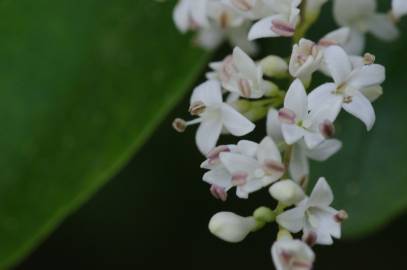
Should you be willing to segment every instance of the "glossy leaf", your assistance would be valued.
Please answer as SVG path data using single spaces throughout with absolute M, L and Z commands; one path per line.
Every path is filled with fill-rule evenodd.
M 146 139 L 160 121 L 191 85 L 202 67 L 207 61 L 208 54 L 191 47 L 190 38 L 180 36 L 171 22 L 172 4 L 162 4 L 148 0 L 75 0 L 63 1 L 37 0 L 0 1 L 0 124 L 0 267 L 8 266 L 25 254 L 39 241 L 45 237 L 65 216 L 73 211 L 119 170 Z M 140 182 L 145 179 L 133 179 Z

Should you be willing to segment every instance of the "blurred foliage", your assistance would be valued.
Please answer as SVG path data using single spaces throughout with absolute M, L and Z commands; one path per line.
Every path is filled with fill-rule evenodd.
M 0 135 L 0 266 L 8 265 L 26 253 L 68 214 L 82 203 L 125 164 L 129 158 L 191 85 L 200 69 L 207 61 L 207 55 L 200 50 L 191 48 L 189 38 L 180 36 L 171 23 L 172 6 L 151 1 L 117 0 L 72 0 L 60 1 L 40 0 L 0 1 L 0 31 L 1 35 L 0 54 L 0 121 L 2 125 Z
M 182 37 L 171 23 L 172 4 L 159 4 L 149 0 L 108 0 L 34 1 L 0 1 L 0 32 L 2 36 L 0 47 L 0 120 L 3 125 L 0 140 L 0 266 L 9 265 L 25 254 L 66 216 L 87 199 L 103 183 L 114 175 L 141 145 L 156 125 L 185 92 L 208 61 L 208 55 L 190 47 L 189 37 Z M 227 245 L 210 236 L 206 226 L 211 214 L 226 209 L 249 215 L 258 204 L 271 204 L 267 191 L 257 192 L 250 201 L 231 199 L 226 205 L 212 200 L 207 190 L 208 186 L 200 181 L 199 163 L 203 161 L 194 144 L 194 128 L 181 135 L 172 131 L 170 124 L 173 117 L 186 114 L 187 99 L 178 113 L 171 115 L 140 154 L 133 161 L 101 194 L 68 222 L 45 249 L 55 255 L 60 251 L 78 256 L 84 260 L 89 256 L 111 265 L 126 265 L 134 259 L 133 266 L 147 266 L 146 260 L 175 256 L 178 249 L 183 250 L 191 263 L 206 257 L 218 260 L 228 256 Z M 378 118 L 374 130 L 368 134 L 356 119 L 343 115 L 338 125 L 339 136 L 344 142 L 344 150 L 326 163 L 313 166 L 313 179 L 324 174 L 332 185 L 336 196 L 334 206 L 349 210 L 350 218 L 345 227 L 345 235 L 362 235 L 384 224 L 406 208 L 407 171 L 405 161 L 407 128 L 404 123 L 407 116 L 405 87 L 407 80 L 402 67 L 407 58 L 404 47 L 407 42 L 407 35 L 396 42 L 388 45 L 370 38 L 367 50 L 377 55 L 377 62 L 386 65 L 388 78 L 384 86 L 385 96 L 375 104 Z M 253 249 L 246 259 L 250 262 L 258 252 L 269 261 L 269 247 L 274 237 L 273 229 L 267 229 L 237 247 L 241 249 L 236 262 L 245 260 L 243 250 Z M 309 35 L 316 38 L 336 27 L 326 15 Z M 291 49 L 286 40 L 273 39 L 266 48 L 274 53 L 284 52 L 287 57 Z M 258 131 L 248 138 L 260 139 L 264 134 L 264 123 L 260 121 Z M 171 257 L 175 265 L 186 256 L 180 253 L 178 258 Z M 235 138 L 225 137 L 223 142 L 236 143 Z M 54 266 L 50 260 L 47 266 L 60 267 L 60 260 Z M 262 246 L 254 251 L 254 242 Z M 67 255 L 66 260 L 78 260 Z M 401 29 L 407 29 L 404 21 Z

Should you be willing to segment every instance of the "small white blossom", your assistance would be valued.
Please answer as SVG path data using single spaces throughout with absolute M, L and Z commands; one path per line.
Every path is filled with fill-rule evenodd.
M 220 160 L 220 154 L 224 152 L 230 152 L 237 153 L 251 157 L 255 157 L 258 148 L 258 144 L 250 141 L 245 140 L 241 140 L 237 145 L 222 145 L 217 147 L 210 151 L 207 155 L 207 159 L 201 164 L 201 168 L 210 170 L 203 175 L 203 180 L 211 185 L 210 191 L 213 196 L 217 199 L 224 201 L 227 199 L 227 194 L 228 190 L 234 186 L 234 182 L 232 180 L 232 175 L 225 167 Z
M 295 29 L 299 20 L 300 11 L 298 7 L 302 0 L 287 0 L 285 1 L 273 1 L 272 7 L 275 11 L 274 15 L 264 18 L 255 23 L 250 30 L 248 36 L 249 40 L 270 37 L 279 37 L 277 36 L 289 37 L 294 35 Z
M 177 4 L 174 10 L 173 14 L 173 18 L 176 25 L 179 30 L 184 33 L 190 30 L 194 30 L 198 28 L 204 28 L 209 26 L 209 22 L 207 14 L 208 0 L 180 0 Z
M 229 105 L 223 102 L 222 98 L 221 87 L 218 81 L 210 80 L 195 88 L 192 95 L 190 109 L 191 114 L 200 116 L 199 118 L 186 123 L 188 125 L 197 123 L 201 123 L 196 134 L 196 142 L 199 149 L 202 153 L 206 154 L 214 148 L 221 133 L 223 128 L 224 128 L 231 134 L 235 136 L 242 136 L 251 132 L 255 127 L 255 125 Z
M 242 241 L 248 234 L 256 228 L 256 220 L 252 217 L 243 217 L 231 212 L 219 212 L 211 218 L 208 226 L 211 233 L 223 240 L 228 242 L 235 243 Z
M 242 151 L 224 151 L 219 154 L 220 164 L 225 167 L 219 167 L 221 170 L 207 172 L 204 176 L 204 180 L 222 187 L 226 191 L 232 187 L 236 187 L 236 195 L 240 198 L 248 198 L 249 194 L 258 190 L 280 179 L 284 173 L 285 169 L 284 165 L 282 163 L 281 155 L 276 145 L 270 137 L 265 137 L 257 147 L 247 145 L 246 150 Z
M 385 80 L 385 70 L 383 66 L 376 64 L 365 65 L 359 68 L 352 69 L 352 64 L 349 57 L 343 49 L 338 46 L 330 46 L 325 50 L 324 57 L 326 66 L 335 83 L 327 83 L 320 86 L 311 92 L 308 97 L 309 105 L 311 110 L 324 105 L 330 110 L 330 114 L 336 118 L 342 108 L 359 119 L 364 122 L 368 130 L 372 128 L 375 121 L 375 113 L 370 101 L 364 95 L 361 91 L 363 89 L 380 85 Z
M 392 13 L 397 19 L 407 14 L 407 1 L 405 0 L 392 0 Z
M 274 264 L 277 270 L 311 270 L 315 259 L 315 255 L 311 248 L 305 243 L 299 240 L 288 239 L 284 239 L 278 240 L 273 244 L 271 251 Z
M 320 68 L 321 63 L 323 56 L 323 54 L 318 45 L 311 41 L 306 39 L 301 39 L 298 44 L 294 44 L 289 65 L 289 71 L 292 76 L 296 78 L 300 78 L 304 83 L 308 83 L 311 79 L 313 73 Z
M 274 184 L 269 188 L 269 192 L 270 194 L 273 198 L 287 206 L 292 206 L 290 205 L 296 204 L 303 200 L 305 196 L 303 189 L 296 183 L 292 180 L 286 179 L 287 180 L 282 180 Z
M 392 20 L 387 14 L 380 14 L 376 12 L 377 6 L 376 0 L 334 0 L 334 16 L 338 24 L 342 26 L 346 26 L 351 28 L 350 38 L 348 43 L 344 47 L 347 52 L 351 54 L 359 54 L 363 51 L 365 44 L 365 33 L 368 32 L 372 33 L 376 37 L 386 41 L 391 41 L 398 37 L 398 31 Z
M 233 51 L 233 55 L 227 57 L 221 62 L 216 62 L 209 65 L 215 70 L 215 72 L 206 74 L 208 78 L 217 78 L 222 82 L 222 86 L 227 90 L 233 93 L 236 93 L 241 96 L 247 98 L 259 98 L 263 96 L 265 92 L 271 86 L 263 78 L 263 74 L 261 66 L 258 66 L 244 51 L 237 47 Z
M 308 104 L 308 100 L 306 92 L 303 85 L 299 79 L 296 79 L 291 85 L 288 90 L 284 101 L 284 108 L 280 109 L 278 115 L 281 122 L 282 134 L 286 143 L 291 145 L 304 138 L 306 145 L 311 149 L 315 147 L 319 144 L 324 141 L 325 138 L 323 133 L 321 133 L 321 129 L 326 122 L 333 122 L 335 115 L 330 114 L 330 109 L 323 105 L 309 109 Z
M 294 233 L 303 231 L 303 236 L 306 240 L 311 235 L 315 236 L 315 243 L 325 245 L 329 245 L 333 243 L 332 237 L 337 238 L 341 237 L 341 218 L 343 211 L 338 211 L 331 207 L 330 206 L 334 199 L 332 191 L 325 178 L 320 178 L 314 188 L 309 198 L 306 198 L 295 207 L 280 214 L 276 219 L 279 225 Z

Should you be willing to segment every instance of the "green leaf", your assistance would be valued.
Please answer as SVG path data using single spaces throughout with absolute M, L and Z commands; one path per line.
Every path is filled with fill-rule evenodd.
M 0 4 L 0 100 L 0 254 L 0 269 L 13 264 L 49 233 L 67 215 L 89 198 L 97 189 L 117 172 L 143 143 L 155 127 L 191 85 L 203 65 L 207 63 L 208 54 L 191 47 L 190 38 L 181 36 L 175 29 L 171 21 L 172 4 L 161 4 L 148 0 L 70 0 L 62 1 L 40 0 L 0 1 Z
M 335 195 L 335 206 L 346 209 L 349 213 L 349 219 L 344 223 L 345 236 L 362 236 L 374 231 L 386 224 L 392 219 L 406 210 L 407 206 L 406 192 L 407 188 L 407 169 L 406 164 L 407 142 L 407 108 L 406 104 L 407 98 L 405 68 L 407 57 L 405 46 L 407 39 L 406 31 L 402 31 L 402 38 L 394 43 L 384 43 L 373 39 L 369 39 L 367 51 L 376 55 L 376 62 L 385 65 L 387 69 L 387 78 L 383 86 L 384 94 L 374 105 L 377 117 L 375 126 L 371 132 L 367 133 L 361 121 L 342 112 L 343 116 L 337 127 L 339 131 L 338 137 L 344 142 L 344 147 L 337 155 L 327 162 L 317 165 L 313 173 L 314 178 L 325 175 L 332 185 Z M 407 29 L 405 23 L 401 29 Z

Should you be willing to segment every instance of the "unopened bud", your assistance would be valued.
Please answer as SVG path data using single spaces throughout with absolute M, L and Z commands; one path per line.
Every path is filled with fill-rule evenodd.
M 335 128 L 334 124 L 330 121 L 328 120 L 326 120 L 322 122 L 319 127 L 320 129 L 321 134 L 326 138 L 332 138 L 335 134 Z
M 271 55 L 264 58 L 260 61 L 260 65 L 264 74 L 267 76 L 271 77 L 282 78 L 286 77 L 288 73 L 288 65 L 286 61 L 280 57 L 275 55 Z
M 339 212 L 338 210 L 338 214 L 337 212 L 334 217 L 336 222 L 340 223 L 348 219 L 348 213 L 344 210 L 340 210 Z
M 190 114 L 194 116 L 201 114 L 205 111 L 206 107 L 204 103 L 200 101 L 196 101 L 191 104 L 189 110 Z
M 369 53 L 365 53 L 363 59 L 364 64 L 366 65 L 370 65 L 374 63 L 375 61 L 375 55 Z
M 296 204 L 303 200 L 305 197 L 304 191 L 303 190 L 298 184 L 291 180 L 283 180 L 274 184 L 269 188 L 269 192 L 270 194 L 273 198 L 287 206 L 292 206 L 290 205 Z
M 243 217 L 231 212 L 219 212 L 212 217 L 209 222 L 209 228 L 210 232 L 219 238 L 223 240 L 228 242 L 235 243 L 242 241 L 248 234 L 256 228 L 256 220 L 252 217 Z
M 303 235 L 303 241 L 310 246 L 312 246 L 316 244 L 317 240 L 317 234 L 313 231 L 312 231 L 308 232 L 309 233 Z
M 180 118 L 176 118 L 173 122 L 172 125 L 173 127 L 176 131 L 181 133 L 184 132 L 187 126 L 187 122 L 184 120 Z

